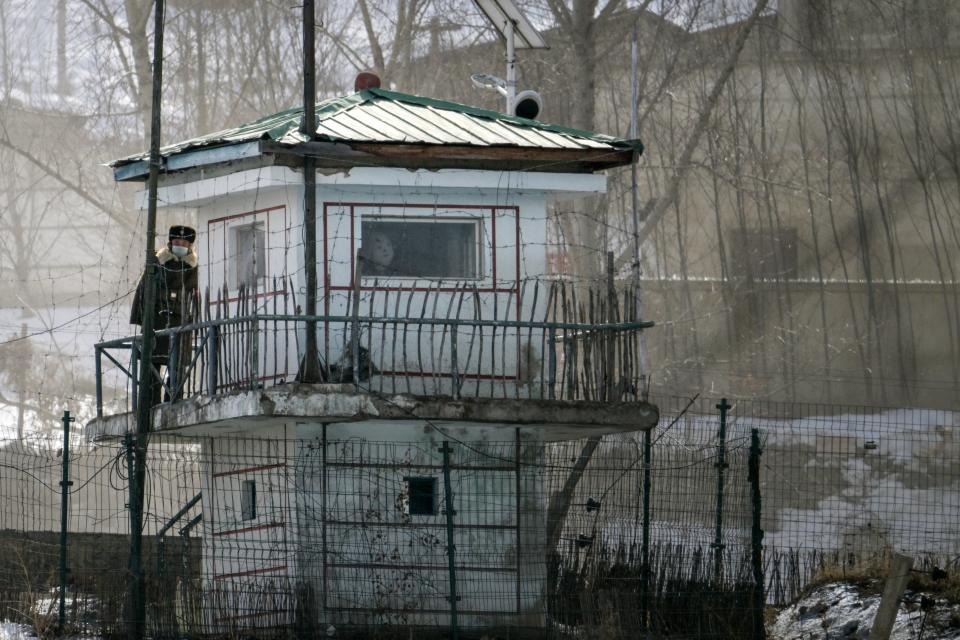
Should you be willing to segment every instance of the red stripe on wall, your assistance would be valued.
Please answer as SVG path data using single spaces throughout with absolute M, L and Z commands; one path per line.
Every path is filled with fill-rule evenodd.
M 269 465 L 265 465 L 252 467 L 248 467 L 235 470 L 221 472 L 212 474 L 215 479 L 216 478 L 231 475 L 235 475 L 256 472 L 276 468 L 286 467 L 286 462 Z
M 253 526 L 237 529 L 218 532 L 211 534 L 216 537 L 223 536 L 234 535 L 261 530 L 264 530 L 274 528 L 281 528 L 285 526 L 285 523 L 281 522 L 277 523 L 273 523 Z
M 240 577 L 244 577 L 248 576 L 274 572 L 286 572 L 287 568 L 287 565 L 282 565 L 278 566 L 256 569 L 240 572 L 215 575 L 213 580 L 222 580 Z

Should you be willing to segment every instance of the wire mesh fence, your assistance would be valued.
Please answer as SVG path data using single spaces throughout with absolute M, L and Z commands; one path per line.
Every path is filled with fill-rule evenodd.
M 721 411 L 716 400 L 657 398 L 662 418 L 657 430 L 551 443 L 535 428 L 474 432 L 439 424 L 394 433 L 371 425 L 369 438 L 356 437 L 362 426 L 299 425 L 293 439 L 287 431 L 261 438 L 152 436 L 148 442 L 140 559 L 146 586 L 145 629 L 151 637 L 301 637 L 417 634 L 589 637 L 755 638 L 765 607 L 792 602 L 824 570 L 844 573 L 893 550 L 917 557 L 919 565 L 955 570 L 960 556 L 960 417 L 957 413 L 735 402 Z M 74 439 L 65 457 L 61 441 L 0 442 L 0 616 L 55 634 L 126 637 L 131 623 L 130 507 L 133 487 L 127 443 L 93 444 Z M 68 457 L 67 543 L 60 545 L 61 473 Z M 59 617 L 61 548 L 67 553 L 63 627 Z

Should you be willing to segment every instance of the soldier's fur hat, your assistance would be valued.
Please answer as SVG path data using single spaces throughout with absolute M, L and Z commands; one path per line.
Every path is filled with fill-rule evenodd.
M 192 244 L 196 238 L 196 230 L 190 227 L 183 225 L 174 225 L 170 227 L 167 240 L 182 239 L 186 240 Z

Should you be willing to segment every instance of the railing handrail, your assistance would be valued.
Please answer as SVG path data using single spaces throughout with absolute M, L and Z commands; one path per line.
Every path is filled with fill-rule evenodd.
M 269 371 L 266 378 L 261 378 L 259 340 L 286 334 L 283 356 L 298 348 L 298 327 L 323 324 L 328 327 L 341 325 L 352 343 L 336 361 L 328 354 L 325 363 L 329 375 L 356 382 L 366 366 L 366 376 L 384 370 L 395 390 L 397 376 L 433 381 L 434 387 L 450 377 L 449 394 L 458 399 L 464 381 L 471 378 L 479 394 L 481 384 L 487 384 L 495 395 L 497 384 L 506 395 L 514 375 L 519 383 L 514 392 L 536 378 L 541 398 L 552 399 L 568 394 L 590 400 L 625 393 L 637 394 L 644 377 L 637 378 L 634 336 L 655 325 L 652 321 L 637 320 L 615 321 L 618 315 L 590 307 L 561 311 L 572 319 L 495 319 L 472 317 L 423 317 L 409 313 L 390 315 L 330 314 L 253 313 L 208 319 L 155 331 L 155 335 L 170 337 L 168 354 L 145 365 L 138 361 L 142 335 L 134 335 L 96 343 L 97 416 L 103 416 L 102 358 L 106 358 L 131 379 L 134 411 L 136 403 L 137 369 L 149 365 L 166 396 L 163 402 L 178 400 L 183 392 L 216 395 L 224 384 L 233 389 L 240 380 L 254 390 L 269 380 L 293 376 L 288 368 Z M 382 352 L 392 326 L 392 342 L 401 337 L 402 353 L 391 344 L 385 352 L 393 355 L 376 365 L 369 356 L 374 350 L 369 335 L 364 345 L 358 340 L 360 326 L 385 332 L 378 338 Z M 543 357 L 520 352 L 522 338 L 532 345 L 539 341 Z M 126 366 L 110 352 L 130 352 L 131 362 Z M 521 367 L 540 368 L 533 378 L 521 378 Z M 505 341 L 494 347 L 499 340 L 516 340 L 516 353 L 508 354 Z M 464 355 L 456 343 L 465 337 L 470 340 Z M 408 329 L 415 351 L 407 358 Z M 229 351 L 222 360 L 220 350 L 226 345 Z M 166 375 L 162 377 L 158 367 L 166 365 Z M 434 339 L 438 339 L 441 353 L 437 353 Z M 421 346 L 421 332 L 428 344 Z M 277 356 L 277 343 L 273 347 L 274 360 Z M 512 363 L 509 375 L 505 365 Z M 201 379 L 192 377 L 199 370 Z M 288 328 L 278 332 L 279 324 Z M 499 355 L 500 371 L 496 372 Z
M 364 324 L 376 323 L 381 324 L 412 324 L 432 326 L 458 326 L 561 330 L 587 333 L 596 331 L 605 332 L 628 331 L 651 328 L 656 324 L 652 321 L 619 322 L 611 323 L 580 323 L 514 320 L 501 320 L 454 318 L 391 317 L 385 316 L 360 316 L 355 319 Z M 255 314 L 216 319 L 156 330 L 155 336 L 172 336 L 180 333 L 208 328 L 212 326 L 222 326 L 258 322 L 289 322 L 294 321 L 339 323 L 352 322 L 356 317 L 352 315 Z M 129 336 L 95 344 L 95 348 L 104 349 L 128 346 L 143 339 L 141 334 Z

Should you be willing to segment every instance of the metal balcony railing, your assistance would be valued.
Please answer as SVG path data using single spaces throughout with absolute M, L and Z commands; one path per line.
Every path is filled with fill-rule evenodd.
M 550 281 L 540 290 L 518 287 L 506 302 L 467 288 L 397 291 L 391 293 L 373 289 L 352 299 L 353 291 L 325 305 L 351 311 L 310 316 L 285 311 L 297 303 L 283 291 L 272 300 L 273 313 L 264 313 L 264 296 L 220 295 L 215 303 L 202 305 L 208 317 L 202 321 L 156 332 L 156 336 L 169 336 L 169 355 L 149 364 L 158 402 L 170 402 L 296 382 L 308 326 L 316 328 L 325 382 L 354 384 L 357 392 L 452 397 L 625 401 L 635 400 L 645 385 L 641 364 L 641 331 L 654 323 L 636 318 L 633 292 L 585 292 L 586 303 L 578 303 L 570 284 Z M 128 392 L 127 409 L 136 411 L 142 337 L 134 336 L 96 344 L 97 417 L 103 416 L 105 379 L 112 375 L 114 388 L 124 385 Z

